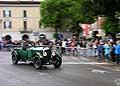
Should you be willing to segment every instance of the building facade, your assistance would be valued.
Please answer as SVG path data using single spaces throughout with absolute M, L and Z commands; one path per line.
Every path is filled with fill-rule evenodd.
M 11 37 L 13 41 L 16 40 L 21 40 L 26 34 L 31 40 L 35 40 L 37 39 L 39 34 L 43 33 L 46 34 L 47 32 L 48 37 L 51 38 L 52 38 L 51 32 L 52 34 L 54 30 L 49 28 L 45 29 L 41 27 L 40 20 L 40 2 L 30 1 L 0 1 L 0 40 L 3 36 L 4 37 L 7 35 L 11 36 Z
M 102 25 L 104 22 L 104 17 L 98 17 L 94 23 L 92 25 L 91 23 L 91 28 L 89 32 L 90 35 L 88 36 L 93 37 L 91 36 L 95 35 L 99 37 L 105 37 L 105 33 L 103 29 L 102 30 Z

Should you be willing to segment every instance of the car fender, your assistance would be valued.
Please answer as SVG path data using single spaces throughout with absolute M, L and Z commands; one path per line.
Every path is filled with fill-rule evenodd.
M 14 49 L 14 52 L 13 50 L 11 54 L 15 53 L 18 57 L 18 55 L 17 50 L 16 52 Z
M 36 52 L 34 56 L 37 55 L 41 58 L 43 58 L 43 56 L 38 52 Z
M 62 54 L 61 54 L 57 51 L 55 51 L 56 55 L 62 58 Z

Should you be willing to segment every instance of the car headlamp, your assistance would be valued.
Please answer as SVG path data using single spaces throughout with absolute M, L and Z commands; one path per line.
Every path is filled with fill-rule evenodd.
M 57 54 L 54 52 L 52 52 L 52 56 L 55 56 Z
M 47 52 L 44 51 L 43 54 L 43 56 L 47 56 Z

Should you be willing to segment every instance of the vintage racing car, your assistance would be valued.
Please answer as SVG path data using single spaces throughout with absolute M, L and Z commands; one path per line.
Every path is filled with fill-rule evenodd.
M 12 52 L 12 63 L 14 64 L 18 64 L 19 60 L 21 62 L 25 62 L 29 61 L 33 62 L 34 66 L 36 69 L 40 69 L 42 66 L 43 65 L 49 65 L 53 64 L 55 68 L 59 68 L 61 66 L 62 62 L 62 57 L 61 53 L 60 53 L 55 49 L 53 49 L 53 46 L 42 46 L 28 47 L 22 46 L 24 47 L 15 47 Z

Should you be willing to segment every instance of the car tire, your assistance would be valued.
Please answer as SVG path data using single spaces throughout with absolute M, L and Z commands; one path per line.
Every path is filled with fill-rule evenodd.
M 14 52 L 12 55 L 12 63 L 14 64 L 18 64 L 18 58 L 16 54 Z
M 42 66 L 41 60 L 39 56 L 37 54 L 34 59 L 34 66 L 36 69 L 40 69 Z
M 54 67 L 56 68 L 60 68 L 60 67 L 62 63 L 62 58 L 59 56 L 55 56 L 53 62 Z

